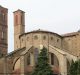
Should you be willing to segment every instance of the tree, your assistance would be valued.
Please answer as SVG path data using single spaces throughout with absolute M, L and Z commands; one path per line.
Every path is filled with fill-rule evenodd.
M 76 61 L 75 62 L 73 61 L 72 61 L 69 72 L 70 75 L 80 75 L 80 60 Z
M 80 75 L 80 60 L 79 58 L 78 63 L 77 75 Z
M 35 64 L 35 69 L 33 71 L 31 75 L 53 75 L 53 71 L 52 71 L 50 66 L 49 63 L 48 56 L 48 52 L 46 48 L 43 48 L 40 53 L 38 57 L 38 60 L 36 66 Z

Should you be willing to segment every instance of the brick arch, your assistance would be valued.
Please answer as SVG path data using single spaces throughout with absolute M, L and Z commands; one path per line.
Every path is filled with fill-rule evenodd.
M 75 61 L 77 60 L 77 56 L 72 55 L 68 53 L 66 53 L 66 57 L 69 63 L 71 64 L 72 60 Z
M 50 57 L 50 61 L 52 61 L 53 60 L 54 62 L 52 62 L 52 65 L 54 63 L 55 66 L 55 61 L 54 60 L 56 60 L 56 62 L 57 63 L 56 66 L 59 66 L 59 61 L 57 57 L 54 53 L 52 53 L 51 52 L 49 54 L 50 55 L 49 57 Z M 51 55 L 52 55 L 52 58 L 51 58 Z M 54 58 L 52 59 L 52 58 Z M 53 60 L 53 59 L 55 59 Z M 51 59 L 52 59 L 52 60 Z M 51 62 L 50 62 L 51 63 Z
M 56 51 L 52 51 L 54 50 L 50 47 L 49 48 L 49 52 L 54 54 L 57 58 L 59 62 L 59 57 L 57 52 Z
M 58 75 L 60 73 L 59 70 L 59 62 L 57 56 L 53 53 L 50 52 L 49 55 L 49 60 L 54 74 Z
M 13 69 L 14 71 L 14 67 L 16 63 L 18 60 L 19 58 L 20 60 L 20 57 L 16 57 L 13 62 Z
M 60 59 L 60 56 L 64 55 L 63 54 L 59 52 L 56 48 L 50 45 L 49 46 L 49 52 L 53 53 L 57 58 L 59 62 Z
M 59 62 L 59 66 L 60 74 L 63 75 L 67 75 L 67 62 L 65 61 L 67 61 L 65 52 L 64 52 L 61 50 L 53 46 L 49 45 L 49 52 L 54 53 L 56 56 Z M 62 62 L 61 63 L 61 61 L 62 61 Z
M 13 75 L 20 75 L 20 67 L 19 66 L 21 66 L 20 63 L 20 57 L 17 57 L 13 63 Z M 17 68 L 15 70 L 15 65 Z M 18 64 L 18 67 L 17 65 L 15 64 Z

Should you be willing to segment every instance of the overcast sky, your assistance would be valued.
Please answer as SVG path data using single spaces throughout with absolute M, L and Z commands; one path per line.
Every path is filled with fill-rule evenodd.
M 0 5 L 2 5 L 4 7 L 8 8 L 8 34 L 9 32 L 8 37 L 9 35 L 8 40 L 8 50 L 10 53 L 13 49 L 14 51 L 13 40 L 13 33 L 14 35 L 13 26 L 14 26 L 13 21 L 13 11 L 18 10 L 16 9 L 20 9 L 26 12 L 25 18 L 26 24 L 25 22 L 26 27 L 25 31 L 28 32 L 26 31 L 30 31 L 38 29 L 42 29 L 54 32 L 61 34 L 72 32 L 75 32 L 79 30 L 80 28 L 80 0 L 0 0 Z

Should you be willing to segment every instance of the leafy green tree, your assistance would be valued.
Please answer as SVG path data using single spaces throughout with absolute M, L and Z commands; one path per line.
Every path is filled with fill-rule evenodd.
M 80 60 L 74 62 L 73 60 L 70 67 L 70 72 L 69 70 L 70 74 L 71 75 L 80 75 Z
M 73 74 L 74 75 L 74 62 L 73 59 L 70 67 L 69 74 L 72 75 Z
M 52 71 L 48 61 L 49 61 L 48 58 L 48 52 L 46 48 L 43 48 L 40 53 L 38 57 L 38 60 L 36 66 L 35 64 L 35 69 L 33 71 L 31 75 L 53 75 L 53 71 Z
M 77 75 L 80 75 L 80 60 L 79 58 L 78 63 Z

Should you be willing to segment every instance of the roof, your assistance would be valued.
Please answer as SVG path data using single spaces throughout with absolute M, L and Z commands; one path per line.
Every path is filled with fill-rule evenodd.
M 26 35 L 32 33 L 42 33 L 40 32 L 45 33 L 49 33 L 54 34 L 60 37 L 62 37 L 62 36 L 56 33 L 49 31 L 38 29 L 39 30 L 35 30 L 30 32 L 24 33 L 19 36 L 19 38 L 24 35 Z
M 49 33 L 54 34 L 58 36 L 63 38 L 64 37 L 69 37 L 78 35 L 80 32 L 80 31 L 69 33 L 68 33 L 61 35 L 58 34 L 50 31 L 39 29 L 38 30 L 34 30 L 26 33 L 21 34 L 19 37 L 19 38 L 24 35 L 26 35 L 32 33 L 40 33 L 38 32 L 42 33 L 40 32 L 45 33 Z
M 8 10 L 8 9 L 0 5 L 0 8 L 4 8 Z
M 25 13 L 25 12 L 20 9 L 17 10 L 12 13 L 14 13 L 19 11 Z
M 64 34 L 61 36 L 65 37 L 68 37 L 75 36 L 79 34 L 79 32 L 74 32 L 70 33 Z
M 25 51 L 25 47 L 21 48 L 20 48 L 13 51 L 7 54 L 6 56 L 9 56 L 19 51 L 24 49 Z
M 77 31 L 80 32 L 80 29 Z

